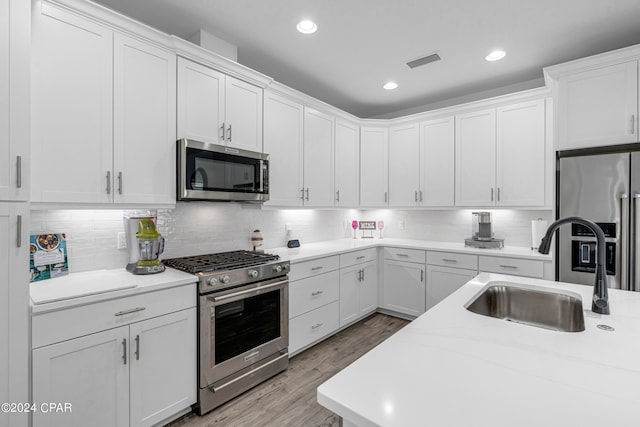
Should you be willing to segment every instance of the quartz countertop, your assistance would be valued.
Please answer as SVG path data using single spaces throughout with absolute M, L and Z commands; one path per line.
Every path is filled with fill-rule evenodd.
M 610 289 L 609 294 L 611 315 L 600 315 L 590 312 L 593 287 L 496 274 L 482 273 L 384 342 L 321 385 L 317 392 L 318 402 L 342 417 L 346 426 L 520 426 L 637 426 L 640 376 L 640 293 Z M 464 306 L 488 284 L 497 281 L 510 281 L 521 285 L 561 289 L 579 294 L 583 301 L 586 331 L 574 333 L 561 332 L 510 322 L 473 313 Z M 596 326 L 602 324 L 614 327 L 615 331 L 605 331 Z
M 413 249 L 465 253 L 479 255 L 496 256 L 551 261 L 553 256 L 541 254 L 527 247 L 506 246 L 501 249 L 484 249 L 465 247 L 464 243 L 431 241 L 393 238 L 347 239 L 342 239 L 305 244 L 298 248 L 292 248 L 282 247 L 265 249 L 265 252 L 279 255 L 282 259 L 288 259 L 292 262 L 297 262 L 373 247 L 398 247 L 408 249 Z
M 111 270 L 98 270 L 75 273 L 60 277 L 32 283 L 30 284 L 31 310 L 32 314 L 36 314 L 88 304 L 110 299 L 125 297 L 142 293 L 195 283 L 198 279 L 193 275 L 169 268 L 161 273 L 146 275 L 135 275 L 122 268 Z

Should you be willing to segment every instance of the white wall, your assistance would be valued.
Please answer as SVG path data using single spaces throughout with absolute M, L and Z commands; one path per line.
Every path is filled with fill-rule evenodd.
M 164 258 L 251 248 L 250 236 L 253 229 L 260 229 L 264 236 L 264 248 L 284 246 L 286 242 L 285 223 L 292 224 L 294 238 L 298 238 L 303 244 L 352 236 L 351 220 L 385 220 L 384 236 L 439 241 L 453 241 L 460 242 L 471 234 L 471 210 L 309 210 L 305 209 L 293 210 L 265 209 L 230 203 L 191 202 L 178 204 L 174 210 L 158 210 L 158 230 L 166 239 Z M 46 232 L 63 232 L 67 234 L 69 254 L 69 267 L 71 272 L 99 269 L 110 269 L 123 267 L 127 261 L 126 249 L 117 249 L 117 233 L 124 231 L 122 210 L 34 210 L 31 214 L 31 235 Z M 505 237 L 507 245 L 529 247 L 530 243 L 530 221 L 540 217 L 551 221 L 551 211 L 531 211 L 493 210 L 495 237 Z

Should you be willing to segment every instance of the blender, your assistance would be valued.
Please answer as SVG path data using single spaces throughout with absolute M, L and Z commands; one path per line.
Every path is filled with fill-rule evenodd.
M 159 273 L 165 271 L 165 266 L 160 262 L 159 257 L 163 252 L 164 248 L 164 238 L 157 232 L 156 225 L 156 214 L 150 210 L 146 212 L 132 212 L 125 214 L 124 221 L 127 244 L 127 248 L 129 257 L 126 270 L 134 274 L 141 275 Z
M 472 237 L 465 239 L 465 246 L 468 246 L 478 248 L 492 248 L 499 249 L 504 246 L 504 239 L 496 238 L 495 239 L 492 227 L 491 213 L 486 211 L 482 212 L 472 212 Z

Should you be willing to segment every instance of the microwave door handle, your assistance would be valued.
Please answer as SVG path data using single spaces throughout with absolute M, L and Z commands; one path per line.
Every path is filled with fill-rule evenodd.
M 262 193 L 264 190 L 264 162 L 265 161 L 261 160 L 259 162 L 259 191 Z

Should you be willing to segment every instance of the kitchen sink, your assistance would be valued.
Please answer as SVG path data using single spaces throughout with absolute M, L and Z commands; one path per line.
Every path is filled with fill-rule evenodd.
M 566 291 L 552 291 L 547 288 L 531 287 L 524 287 L 518 284 L 506 282 L 491 282 L 482 291 L 466 304 L 466 308 L 473 313 L 537 327 L 566 332 L 580 332 L 585 330 L 584 316 L 581 297 L 577 294 Z

